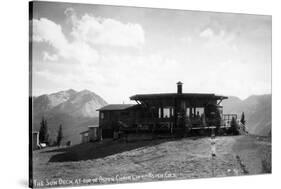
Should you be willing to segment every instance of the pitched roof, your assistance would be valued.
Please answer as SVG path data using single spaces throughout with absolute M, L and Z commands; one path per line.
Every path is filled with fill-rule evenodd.
M 95 128 L 99 127 L 99 125 L 88 125 L 88 128 Z
M 88 130 L 86 131 L 80 132 L 81 135 L 88 133 L 89 131 Z
M 132 107 L 138 104 L 110 104 L 108 105 L 107 105 L 103 107 L 102 106 L 99 110 L 98 108 L 97 111 L 109 111 L 120 110 L 124 110 Z

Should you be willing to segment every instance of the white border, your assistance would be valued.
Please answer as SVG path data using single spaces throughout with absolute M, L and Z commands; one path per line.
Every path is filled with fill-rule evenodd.
M 1 173 L 0 182 L 1 188 L 27 188 L 28 168 L 28 103 L 28 1 L 18 0 L 7 0 L 1 2 L 0 14 L 1 24 L 0 34 L 1 54 L 0 64 L 1 66 L 0 82 L 1 90 L 0 94 L 1 104 L 1 123 L 0 121 L 1 129 L 1 152 L 0 156 L 1 160 Z M 64 2 L 72 2 L 98 4 L 121 5 L 147 7 L 166 8 L 209 11 L 226 12 L 273 15 L 273 74 L 273 171 L 272 175 L 249 176 L 190 180 L 157 182 L 133 184 L 111 185 L 98 186 L 105 189 L 115 188 L 130 189 L 133 187 L 137 189 L 149 187 L 158 188 L 217 188 L 229 189 L 236 188 L 272 188 L 279 187 L 278 179 L 280 179 L 279 173 L 280 163 L 280 138 L 278 135 L 280 133 L 280 123 L 278 123 L 281 92 L 280 94 L 280 68 L 281 62 L 280 58 L 281 42 L 281 13 L 278 1 L 264 0 L 191 0 L 185 1 L 173 0 L 90 0 L 60 0 Z M 80 187 L 81 189 L 90 187 Z M 90 186 L 92 188 L 97 186 Z

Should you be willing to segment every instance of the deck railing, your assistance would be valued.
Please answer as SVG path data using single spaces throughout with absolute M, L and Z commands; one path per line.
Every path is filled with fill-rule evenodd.
M 237 118 L 238 118 L 237 114 L 223 114 L 223 121 L 225 126 L 229 127 L 231 123 L 232 118 L 234 118 L 237 122 Z

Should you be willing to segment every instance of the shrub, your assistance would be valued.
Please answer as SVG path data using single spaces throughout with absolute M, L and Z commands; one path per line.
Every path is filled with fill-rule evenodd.
M 265 157 L 263 158 L 261 162 L 262 166 L 262 173 L 271 173 L 272 171 L 272 165 L 271 161 L 272 163 L 271 158 L 272 158 L 271 156 L 271 152 L 267 152 L 269 153 L 265 153 Z

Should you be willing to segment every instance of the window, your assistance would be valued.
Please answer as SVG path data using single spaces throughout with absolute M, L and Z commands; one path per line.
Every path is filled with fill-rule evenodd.
M 186 108 L 186 116 L 189 117 L 190 117 L 190 108 Z
M 166 118 L 170 118 L 171 117 L 170 112 L 170 108 L 163 108 L 163 117 Z
M 104 119 L 104 112 L 100 112 L 100 118 L 103 119 Z
M 174 116 L 174 108 L 172 106 L 171 111 L 171 117 Z
M 161 118 L 169 118 L 173 116 L 174 114 L 174 109 L 171 107 L 165 107 L 164 106 L 163 111 L 162 113 L 161 108 L 158 109 L 158 117 Z M 160 114 L 163 113 L 163 115 Z
M 204 108 L 202 107 L 197 107 L 196 110 L 196 116 L 200 116 L 201 117 L 202 116 L 204 112 Z

